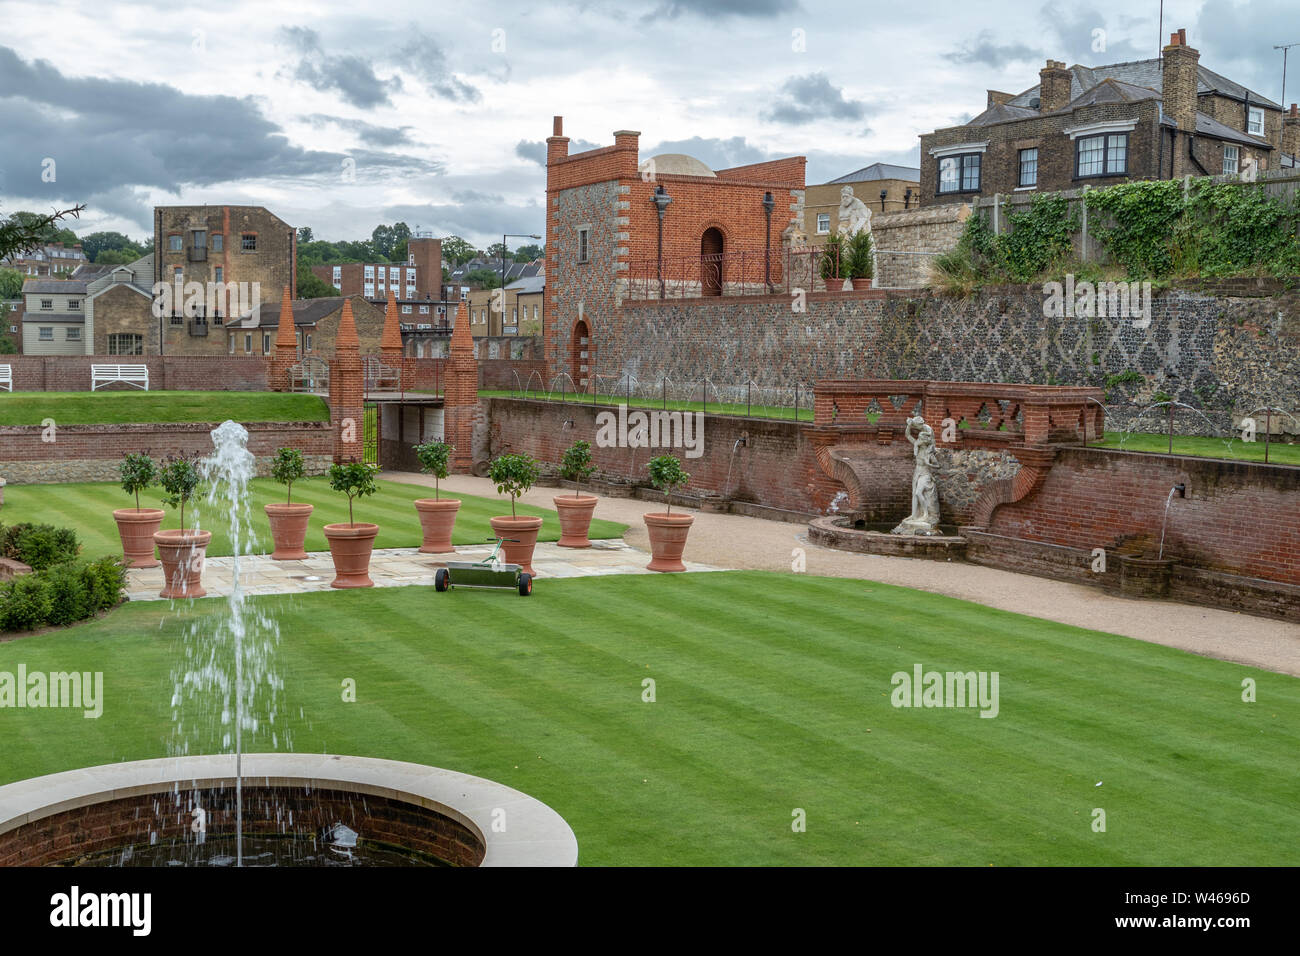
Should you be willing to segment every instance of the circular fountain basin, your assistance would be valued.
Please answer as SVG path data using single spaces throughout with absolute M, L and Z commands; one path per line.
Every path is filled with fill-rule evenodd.
M 322 825 L 343 822 L 360 834 L 362 847 L 370 843 L 408 858 L 411 865 L 445 864 L 467 866 L 575 866 L 578 858 L 577 841 L 570 827 L 553 809 L 524 793 L 483 778 L 418 764 L 357 756 L 259 753 L 243 755 L 244 831 L 252 839 L 283 836 L 287 829 L 311 835 Z M 197 792 L 208 805 L 205 841 L 221 841 L 234 832 L 234 816 L 223 808 L 234 805 L 234 755 L 152 759 L 98 766 L 33 778 L 0 787 L 0 865 L 54 865 L 101 861 L 113 851 L 165 842 L 194 843 L 188 799 Z M 286 804 L 297 810 L 297 816 L 284 813 Z
M 908 535 L 891 533 L 892 524 L 873 524 L 847 517 L 839 517 L 827 515 L 813 519 L 809 524 L 808 539 L 813 543 L 837 549 L 871 554 L 943 560 L 963 559 L 966 549 L 966 539 L 959 535 L 953 526 L 940 525 L 936 535 Z

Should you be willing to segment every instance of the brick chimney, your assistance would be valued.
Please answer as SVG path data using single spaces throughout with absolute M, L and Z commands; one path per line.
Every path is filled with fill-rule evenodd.
M 563 135 L 563 116 L 553 116 L 553 131 L 552 136 L 547 138 L 547 165 L 558 159 L 567 157 L 568 151 L 569 138 Z
M 1187 45 L 1185 28 L 1170 35 L 1170 43 L 1162 50 L 1162 97 L 1164 114 L 1177 123 L 1173 168 L 1173 177 L 1178 178 L 1192 171 L 1188 153 L 1190 137 L 1194 136 L 1198 86 L 1197 71 L 1199 51 Z
M 1293 157 L 1300 156 L 1300 111 L 1296 103 L 1292 103 L 1288 112 L 1284 116 L 1282 130 L 1281 147 L 1282 151 Z
M 1039 110 L 1043 113 L 1051 112 L 1064 108 L 1071 100 L 1071 76 L 1063 61 L 1048 60 L 1045 67 L 1040 72 Z

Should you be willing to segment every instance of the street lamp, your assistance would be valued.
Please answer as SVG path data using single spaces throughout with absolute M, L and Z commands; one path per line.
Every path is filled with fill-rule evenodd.
M 771 217 L 775 204 L 773 194 L 769 191 L 764 194 L 762 202 L 765 215 L 765 286 L 768 295 L 772 292 L 770 277 L 770 245 Z
M 665 287 L 662 264 L 663 221 L 667 205 L 673 200 L 667 195 L 663 186 L 658 184 L 651 198 L 656 207 L 657 219 L 657 270 L 660 287 L 660 296 L 661 300 L 665 298 Z
M 506 255 L 507 249 L 506 238 L 528 238 L 536 240 L 543 237 L 533 234 L 503 234 L 503 238 L 501 252 L 501 288 L 502 292 L 501 301 L 501 320 L 502 330 L 501 334 L 504 334 L 505 289 L 506 281 Z
M 885 210 L 885 206 L 887 195 L 887 189 L 881 189 L 879 195 L 880 200 L 881 204 L 881 208 L 882 214 Z

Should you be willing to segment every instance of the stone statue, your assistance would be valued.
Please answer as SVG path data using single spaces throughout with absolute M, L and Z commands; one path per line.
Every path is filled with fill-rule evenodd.
M 940 509 L 937 485 L 932 470 L 938 467 L 933 429 L 918 415 L 907 419 L 904 435 L 913 446 L 915 463 L 912 484 L 912 514 L 893 529 L 892 534 L 927 535 L 938 535 L 937 527 L 940 517 Z
M 838 234 L 846 240 L 864 229 L 870 233 L 871 225 L 871 211 L 862 200 L 855 197 L 853 187 L 849 185 L 844 185 L 841 191 L 841 200 L 837 211 L 838 221 Z

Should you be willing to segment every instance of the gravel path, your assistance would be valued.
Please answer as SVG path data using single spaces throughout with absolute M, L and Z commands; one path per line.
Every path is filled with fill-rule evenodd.
M 829 549 L 808 542 L 805 525 L 738 516 L 689 511 L 695 518 L 684 555 L 688 560 L 725 568 L 791 572 L 794 549 L 804 550 L 807 573 L 870 580 L 922 589 L 1013 612 L 1120 635 L 1300 677 L 1300 625 L 1228 611 L 1166 601 L 1145 601 L 1113 596 L 1095 588 L 965 563 L 865 555 Z M 649 501 L 601 497 L 596 512 L 600 517 L 630 525 L 623 539 L 648 553 L 649 545 L 641 514 L 662 509 Z M 494 498 L 496 491 L 490 480 L 454 475 L 442 482 L 443 490 Z M 535 488 L 521 500 L 550 509 L 556 488 Z M 432 486 L 432 479 L 415 473 L 385 472 L 384 479 Z

